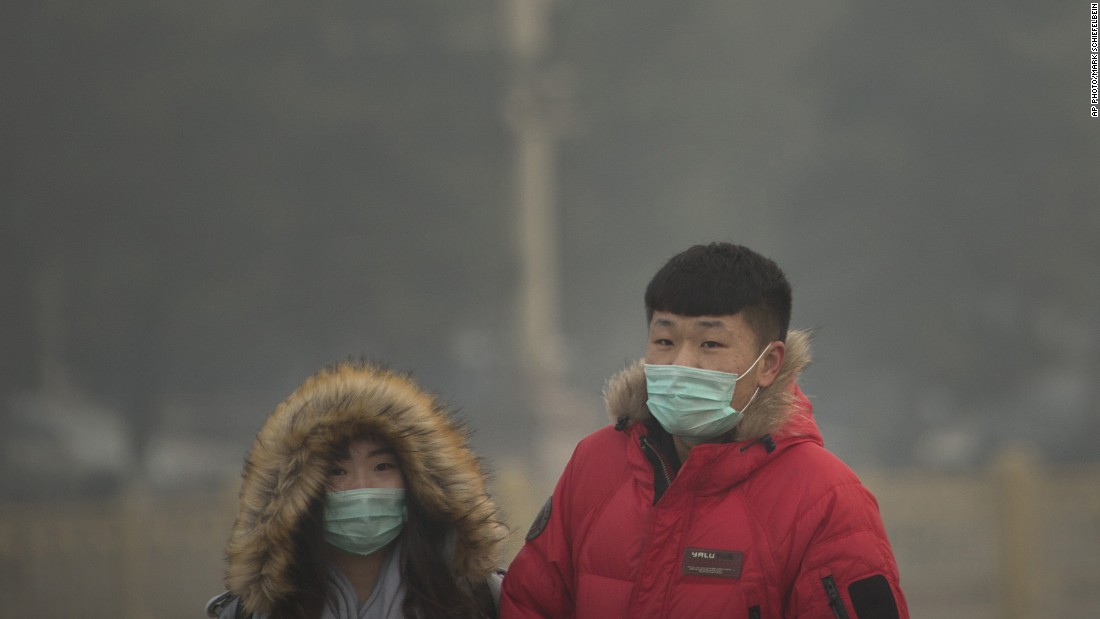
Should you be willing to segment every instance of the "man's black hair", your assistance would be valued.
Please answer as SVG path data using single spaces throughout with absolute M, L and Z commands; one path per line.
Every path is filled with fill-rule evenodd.
M 791 288 L 782 270 L 771 260 L 741 245 L 715 242 L 707 245 L 696 245 L 672 257 L 654 276 L 648 285 L 645 294 L 647 323 L 652 321 L 653 312 L 662 311 L 685 316 L 731 315 L 740 313 L 756 334 L 761 344 L 776 340 L 785 341 L 790 319 L 791 305 Z

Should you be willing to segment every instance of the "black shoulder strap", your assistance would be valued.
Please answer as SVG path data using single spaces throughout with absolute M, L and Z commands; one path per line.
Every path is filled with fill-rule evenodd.
M 502 583 L 506 570 L 502 568 L 496 568 L 488 577 L 485 582 L 480 584 L 476 587 L 474 592 L 485 612 L 486 619 L 498 619 L 501 590 Z
M 235 601 L 237 601 L 237 605 L 235 613 L 235 619 L 248 619 L 251 615 L 243 610 L 243 605 L 239 601 L 239 597 L 229 591 L 226 591 L 209 600 L 206 605 L 206 616 L 211 619 L 218 619 L 226 608 Z

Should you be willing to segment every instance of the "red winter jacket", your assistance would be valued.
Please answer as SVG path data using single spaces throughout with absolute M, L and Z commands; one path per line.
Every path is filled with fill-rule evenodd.
M 908 615 L 893 555 L 873 496 L 847 466 L 825 449 L 809 403 L 794 381 L 810 359 L 805 333 L 790 333 L 784 367 L 774 384 L 763 392 L 738 427 L 738 442 L 696 445 L 678 471 L 670 436 L 650 417 L 645 405 L 645 378 L 640 364 L 626 370 L 608 383 L 608 410 L 619 422 L 582 439 L 504 579 L 501 619 L 532 617 L 623 618 L 676 617 L 906 619 Z

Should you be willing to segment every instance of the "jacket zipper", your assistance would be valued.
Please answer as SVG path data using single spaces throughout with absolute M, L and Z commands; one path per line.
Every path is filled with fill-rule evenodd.
M 849 619 L 849 616 L 843 604 L 843 602 L 833 576 L 830 575 L 823 578 L 822 582 L 829 600 L 829 605 L 833 612 L 834 616 L 838 619 Z
M 665 482 L 665 490 L 671 484 L 672 478 L 667 464 L 664 458 L 660 452 L 649 440 L 647 436 L 641 436 L 640 441 L 643 450 L 652 455 L 651 461 L 655 458 L 657 467 L 662 475 Z M 654 504 L 663 493 L 663 490 L 654 493 Z
M 748 615 L 748 619 L 761 619 L 761 613 L 760 606 L 754 605 L 749 608 Z

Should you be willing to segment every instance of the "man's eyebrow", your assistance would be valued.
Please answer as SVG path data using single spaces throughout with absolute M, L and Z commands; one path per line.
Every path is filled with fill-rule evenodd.
M 694 322 L 695 326 L 703 328 L 724 328 L 727 326 L 725 322 L 720 319 L 699 319 Z M 652 326 L 659 327 L 674 327 L 678 324 L 671 319 L 665 318 L 657 318 L 653 320 Z

